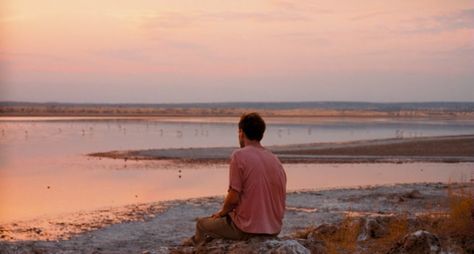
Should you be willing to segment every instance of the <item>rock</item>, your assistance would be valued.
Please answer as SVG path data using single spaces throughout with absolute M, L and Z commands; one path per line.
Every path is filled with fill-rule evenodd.
M 422 199 L 423 197 L 424 196 L 420 193 L 421 192 L 417 190 L 413 190 L 409 192 L 404 194 L 405 195 L 402 195 L 403 198 L 412 199 Z
M 271 239 L 262 237 L 263 238 L 258 237 L 243 241 L 235 241 L 219 239 L 215 239 L 205 244 L 200 245 L 194 248 L 191 247 L 179 248 L 170 253 L 207 253 L 214 254 L 227 253 L 231 254 L 244 253 L 261 253 L 284 254 L 311 254 L 310 250 L 308 249 L 296 240 L 283 240 L 276 238 Z M 323 252 L 314 252 L 317 253 L 325 253 Z
M 328 253 L 328 250 L 325 242 L 321 240 L 317 240 L 313 239 L 314 240 L 303 240 L 305 241 L 301 244 L 305 247 L 313 254 L 324 254 Z
M 281 241 L 275 240 L 271 240 L 265 242 L 267 246 L 271 246 L 270 250 L 269 248 L 270 253 L 275 254 L 310 254 L 311 252 L 297 241 L 295 240 L 287 240 Z
M 308 238 L 306 239 L 313 240 L 319 240 L 333 235 L 337 232 L 338 228 L 336 225 L 330 224 L 323 224 L 319 226 L 316 229 L 308 234 Z
M 231 241 L 233 240 L 216 239 L 211 240 L 211 241 L 197 245 L 194 249 L 188 249 L 186 250 L 191 252 L 183 252 L 186 253 L 194 253 L 198 254 L 211 253 L 209 254 L 216 253 L 214 254 L 221 253 L 235 253 L 230 250 L 237 249 L 243 249 L 243 246 L 240 246 L 242 242 Z M 176 253 L 183 253 L 182 250 L 178 250 L 180 251 Z
M 338 229 L 337 225 L 329 224 L 323 224 L 315 228 L 308 228 L 308 232 L 301 235 L 305 238 L 299 240 L 304 247 L 310 251 L 310 253 L 317 254 L 323 254 L 328 253 L 327 247 L 325 241 L 325 239 L 332 237 L 336 233 Z
M 441 252 L 441 247 L 440 242 L 437 236 L 427 231 L 420 230 L 413 233 L 409 234 L 404 237 L 399 241 L 389 250 L 388 254 L 437 254 Z
M 170 251 L 168 247 L 161 246 L 163 247 L 158 247 L 158 248 L 151 252 L 149 253 L 152 254 L 166 254 L 170 253 Z
M 381 238 L 385 236 L 389 233 L 389 230 L 387 226 L 388 224 L 389 218 L 387 217 L 364 217 L 366 218 L 361 218 L 360 223 L 360 233 L 357 239 L 358 241 L 362 241 L 366 240 L 370 238 Z
M 412 191 L 401 194 L 395 194 L 389 195 L 389 199 L 390 199 L 393 201 L 400 203 L 404 202 L 410 199 L 422 199 L 424 198 L 420 191 L 416 190 L 412 190 Z
M 465 253 L 474 253 L 474 239 L 468 239 L 466 240 L 465 241 L 463 245 L 465 246 L 463 246 Z

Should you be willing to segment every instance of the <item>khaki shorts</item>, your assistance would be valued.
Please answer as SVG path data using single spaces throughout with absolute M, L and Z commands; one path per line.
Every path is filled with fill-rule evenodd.
M 242 240 L 247 240 L 252 237 L 259 236 L 264 236 L 273 237 L 277 235 L 259 234 L 253 234 L 244 232 L 239 229 L 233 222 L 229 215 L 219 218 L 215 218 L 209 217 L 201 218 L 197 221 L 196 228 L 196 233 L 193 240 L 197 244 L 209 241 L 213 239 L 219 239 Z

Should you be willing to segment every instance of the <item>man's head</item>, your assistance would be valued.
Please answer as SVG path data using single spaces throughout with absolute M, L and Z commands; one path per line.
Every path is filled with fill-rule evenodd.
M 251 113 L 244 113 L 241 117 L 239 123 L 239 142 L 241 147 L 245 146 L 244 140 L 247 139 L 250 141 L 261 141 L 262 138 L 265 131 L 266 126 L 264 121 L 258 113 L 253 112 Z

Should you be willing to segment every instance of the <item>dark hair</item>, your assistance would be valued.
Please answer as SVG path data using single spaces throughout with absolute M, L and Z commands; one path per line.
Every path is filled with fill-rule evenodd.
M 239 123 L 239 129 L 241 129 L 249 140 L 255 140 L 260 141 L 263 137 L 266 127 L 265 123 L 261 116 L 257 113 L 255 112 L 251 112 L 253 113 L 244 113 L 241 117 Z

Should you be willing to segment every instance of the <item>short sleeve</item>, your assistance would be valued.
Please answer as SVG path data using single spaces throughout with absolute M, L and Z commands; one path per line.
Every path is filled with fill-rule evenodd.
M 242 192 L 242 177 L 241 166 L 238 159 L 237 153 L 234 152 L 231 156 L 231 159 L 229 171 L 229 189 L 232 189 L 238 192 Z

